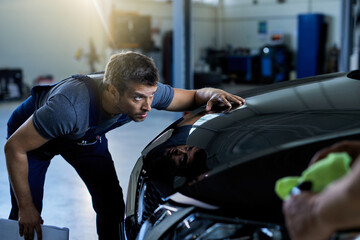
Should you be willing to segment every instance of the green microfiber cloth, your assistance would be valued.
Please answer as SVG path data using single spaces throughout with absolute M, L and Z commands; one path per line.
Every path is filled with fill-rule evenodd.
M 331 153 L 325 158 L 315 163 L 304 171 L 300 177 L 285 177 L 280 179 L 276 181 L 275 191 L 282 200 L 286 200 L 289 196 L 292 189 L 300 184 L 304 182 L 311 182 L 311 191 L 316 193 L 321 191 L 332 182 L 338 179 L 347 174 L 350 170 L 351 157 L 345 152 L 339 153 Z

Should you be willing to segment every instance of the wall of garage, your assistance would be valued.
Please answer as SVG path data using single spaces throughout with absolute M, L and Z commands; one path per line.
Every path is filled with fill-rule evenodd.
M 287 0 L 283 3 L 279 3 L 275 0 L 258 0 L 256 5 L 253 0 L 244 0 L 240 1 L 232 0 L 224 0 L 224 6 L 222 9 L 222 22 L 223 28 L 222 32 L 223 36 L 222 43 L 223 46 L 229 45 L 233 47 L 245 47 L 255 49 L 267 43 L 268 39 L 258 32 L 259 26 L 259 22 L 266 22 L 268 35 L 274 32 L 282 32 L 285 36 L 286 43 L 292 50 L 296 51 L 297 41 L 297 15 L 307 13 L 321 13 L 325 14 L 328 25 L 328 48 L 334 45 L 340 46 L 340 20 L 341 0 L 312 0 L 308 1 L 300 0 Z
M 162 1 L 136 0 L 131 1 L 115 1 L 112 5 L 107 8 L 107 14 L 110 14 L 111 9 L 116 9 L 131 12 L 135 12 L 141 15 L 149 15 L 152 19 L 152 27 L 157 30 L 152 36 L 156 46 L 161 48 L 164 34 L 173 29 L 172 3 Z M 214 4 L 205 4 L 197 2 L 192 3 L 192 34 L 191 39 L 193 46 L 192 58 L 195 60 L 201 58 L 201 49 L 204 49 L 208 47 L 213 47 L 217 45 L 217 23 L 218 19 L 217 15 L 218 9 Z
M 92 39 L 100 56 L 99 65 L 104 57 L 104 50 L 107 45 L 106 35 L 96 10 L 92 1 L 84 0 L 55 0 L 51 1 L 43 0 L 18 0 L 14 1 L 10 0 L 3 0 L 1 3 L 0 14 L 0 30 L 1 34 L 0 41 L 0 68 L 22 68 L 25 82 L 31 85 L 34 79 L 41 75 L 46 75 L 50 74 L 54 76 L 57 81 L 71 74 L 88 72 L 88 65 L 85 57 L 89 50 L 89 41 Z M 83 49 L 82 59 L 76 60 L 75 55 L 79 48 Z
M 164 2 L 143 1 L 137 0 L 126 1 L 72 0 L 54 0 L 50 1 L 44 0 L 2 0 L 0 11 L 0 68 L 22 68 L 24 76 L 24 82 L 31 86 L 38 75 L 52 75 L 56 81 L 75 73 L 90 73 L 87 56 L 90 51 L 90 39 L 94 42 L 99 59 L 96 63 L 97 70 L 102 70 L 108 58 L 114 51 L 109 44 L 109 17 L 112 9 L 130 12 L 136 12 L 141 15 L 152 15 L 152 27 L 159 30 L 152 35 L 156 46 L 161 47 L 163 34 L 172 29 L 172 4 Z M 193 35 L 192 39 L 195 49 L 193 58 L 199 58 L 200 51 L 198 49 L 214 45 L 215 37 L 215 10 L 213 6 L 195 4 L 194 9 Z M 82 49 L 82 54 L 80 60 L 74 57 Z
M 93 41 L 98 54 L 97 69 L 102 70 L 108 58 L 113 51 L 109 45 L 109 36 L 108 32 L 109 18 L 112 9 L 136 12 L 141 15 L 148 15 L 152 17 L 153 38 L 156 47 L 161 48 L 163 34 L 172 29 L 172 4 L 167 1 L 137 0 L 51 0 L 2 0 L 0 11 L 0 68 L 23 68 L 25 82 L 31 85 L 36 77 L 49 74 L 53 75 L 56 81 L 75 73 L 86 73 L 90 72 L 87 56 L 90 50 L 90 41 Z M 287 0 L 280 5 L 276 0 L 257 0 L 257 4 L 253 4 L 254 0 L 220 0 L 220 6 L 204 3 L 194 2 L 192 12 L 193 17 L 192 22 L 193 63 L 195 64 L 201 58 L 203 50 L 208 47 L 216 48 L 237 47 L 244 47 L 256 49 L 266 43 L 266 39 L 258 34 L 258 21 L 266 21 L 269 33 L 273 31 L 283 31 L 287 36 L 286 40 L 291 49 L 296 50 L 296 32 L 297 20 L 296 15 L 300 13 L 317 12 L 325 13 L 329 21 L 329 45 L 336 43 L 339 47 L 340 11 L 340 0 Z M 82 51 L 80 58 L 76 59 L 75 55 Z
M 163 34 L 173 29 L 172 8 L 172 4 L 165 2 L 147 1 L 135 0 L 133 1 L 116 1 L 114 5 L 116 9 L 132 12 L 136 12 L 140 15 L 150 15 L 152 18 L 152 27 L 155 29 L 159 29 L 159 32 L 153 34 L 153 40 L 155 41 L 155 45 L 161 47 Z M 209 46 L 214 46 L 216 39 L 216 8 L 214 5 L 210 5 L 198 3 L 194 3 L 192 11 L 193 18 L 192 20 L 193 28 L 192 41 L 194 45 L 194 49 L 200 49 Z M 194 51 L 195 58 L 199 56 L 198 51 Z

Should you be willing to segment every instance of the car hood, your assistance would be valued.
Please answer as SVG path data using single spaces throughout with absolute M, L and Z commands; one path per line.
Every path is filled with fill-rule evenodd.
M 183 175 L 174 175 L 172 179 L 164 178 L 161 184 L 161 178 L 154 178 L 160 191 L 167 195 L 177 192 L 187 196 L 230 211 L 235 211 L 245 218 L 268 221 L 277 222 L 282 220 L 281 211 L 281 201 L 275 194 L 274 190 L 275 182 L 280 178 L 286 176 L 298 176 L 307 166 L 314 153 L 322 148 L 342 139 L 359 138 L 360 130 L 360 99 L 360 81 L 349 78 L 344 74 L 333 74 L 276 84 L 249 92 L 239 93 L 239 95 L 246 98 L 246 105 L 234 109 L 228 113 L 205 114 L 193 123 L 185 141 L 181 143 L 203 149 L 207 152 L 206 167 L 195 176 L 190 179 Z M 167 130 L 145 149 L 144 154 L 168 139 L 178 122 Z

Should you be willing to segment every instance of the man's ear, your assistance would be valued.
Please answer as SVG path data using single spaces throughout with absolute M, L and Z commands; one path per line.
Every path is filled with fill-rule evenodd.
M 110 95 L 116 99 L 118 99 L 120 94 L 119 93 L 119 92 L 114 85 L 110 84 L 108 87 L 108 92 L 109 90 Z

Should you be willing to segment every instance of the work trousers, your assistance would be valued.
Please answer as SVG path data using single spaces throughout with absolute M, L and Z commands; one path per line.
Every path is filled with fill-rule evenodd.
M 97 232 L 100 240 L 105 240 L 120 239 L 121 233 L 120 225 L 124 219 L 124 203 L 122 191 L 116 173 L 112 158 L 108 150 L 107 138 L 103 134 L 97 141 L 87 145 L 80 145 L 75 141 L 60 139 L 51 140 L 47 143 L 39 148 L 27 153 L 29 166 L 28 179 L 33 200 L 35 206 L 41 214 L 42 208 L 43 190 L 46 172 L 50 164 L 51 159 L 59 153 L 66 161 L 72 165 L 85 184 L 92 198 L 93 207 L 96 213 Z M 34 98 L 30 97 L 14 111 L 8 122 L 8 137 L 34 112 Z M 11 195 L 12 207 L 9 218 L 11 219 L 18 220 L 18 213 L 19 211 L 15 195 L 10 187 Z M 75 217 L 75 214 L 68 217 Z

